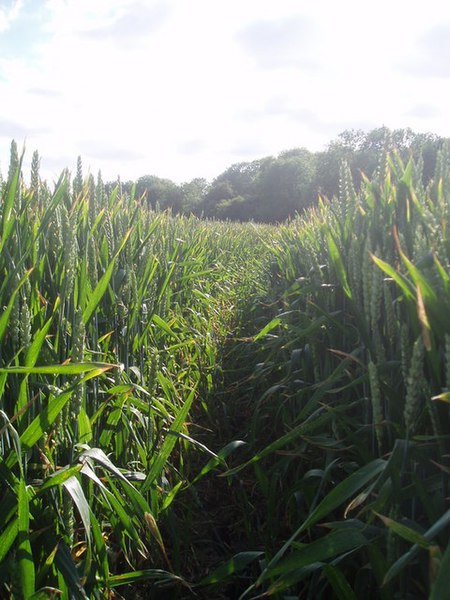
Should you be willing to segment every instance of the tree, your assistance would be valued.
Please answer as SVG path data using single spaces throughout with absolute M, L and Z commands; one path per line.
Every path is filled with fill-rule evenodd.
M 427 185 L 434 173 L 437 154 L 445 139 L 430 133 L 415 133 L 409 128 L 391 130 L 384 126 L 366 132 L 360 129 L 345 130 L 329 143 L 325 151 L 313 153 L 302 146 L 284 151 L 277 156 L 269 156 L 249 162 L 241 162 L 231 165 L 210 184 L 202 177 L 179 185 L 170 180 L 148 174 L 137 181 L 137 198 L 144 194 L 150 207 L 165 209 L 170 207 L 176 212 L 237 220 L 252 220 L 268 222 L 282 221 L 316 202 L 319 194 L 331 198 L 338 195 L 341 166 L 344 162 L 348 165 L 355 190 L 359 190 L 363 174 L 370 178 L 374 175 L 386 150 L 398 152 L 403 161 L 407 162 L 411 156 L 420 163 L 415 176 L 422 176 L 423 184 Z M 132 183 L 121 184 L 122 191 L 130 192 Z M 78 177 L 78 188 L 81 175 L 81 162 Z M 109 183 L 104 187 L 109 190 Z M 17 156 L 17 151 L 11 155 Z
M 229 200 L 234 197 L 234 192 L 232 186 L 228 181 L 224 180 L 218 182 L 217 178 L 208 191 L 205 196 L 203 206 L 205 217 L 212 217 L 216 216 L 217 205 L 224 200 Z
M 391 130 L 384 126 L 367 132 L 360 130 L 347 130 L 341 133 L 336 140 L 330 142 L 325 152 L 319 153 L 317 159 L 316 187 L 319 192 L 330 198 L 338 194 L 339 186 L 339 174 L 340 164 L 345 160 L 350 167 L 355 188 L 359 189 L 361 182 L 361 174 L 372 177 L 379 164 L 380 158 L 384 149 L 398 152 L 403 161 L 407 162 L 411 156 L 416 160 L 422 157 L 424 163 L 423 174 L 423 184 L 427 184 L 433 176 L 437 152 L 445 139 L 430 133 L 420 134 L 415 133 L 409 128 Z
M 170 180 L 151 175 L 146 175 L 138 179 L 136 186 L 136 191 L 137 197 L 145 196 L 149 205 L 154 209 L 158 208 L 164 210 L 171 207 L 176 212 L 180 211 L 182 203 L 182 192 L 179 186 Z
M 274 160 L 273 157 L 265 157 L 254 161 L 235 163 L 218 176 L 213 182 L 205 198 L 205 213 L 208 216 L 217 216 L 223 219 L 224 211 L 227 211 L 227 218 L 235 218 L 230 215 L 235 213 L 235 208 L 237 209 L 236 218 L 240 220 L 253 219 L 255 216 L 253 211 L 255 203 L 257 203 L 258 183 L 261 172 L 270 162 Z M 223 203 L 227 201 L 235 199 L 237 201 L 230 203 Z
M 181 185 L 181 194 L 182 198 L 181 203 L 181 211 L 186 214 L 193 214 L 200 215 L 203 209 L 205 199 L 209 186 L 207 180 L 203 178 L 196 178 Z
M 248 199 L 254 192 L 254 185 L 264 165 L 273 160 L 273 157 L 267 157 L 250 162 L 245 162 L 235 163 L 216 178 L 213 185 L 217 185 L 225 181 L 229 184 L 235 196 L 240 195 Z
M 216 216 L 221 219 L 228 219 L 234 221 L 248 221 L 251 214 L 249 211 L 249 203 L 247 199 L 242 196 L 237 196 L 228 200 L 221 200 L 216 206 Z
M 235 163 L 216 178 L 205 197 L 205 215 L 236 220 L 253 220 L 268 222 L 281 221 L 308 206 L 313 200 L 313 184 L 315 171 L 315 156 L 303 147 L 282 152 L 277 158 L 271 156 L 250 162 Z
M 266 161 L 258 177 L 256 196 L 253 218 L 267 222 L 282 221 L 307 207 L 315 201 L 313 194 L 313 184 L 315 176 L 315 156 L 303 147 L 281 153 L 278 158 Z

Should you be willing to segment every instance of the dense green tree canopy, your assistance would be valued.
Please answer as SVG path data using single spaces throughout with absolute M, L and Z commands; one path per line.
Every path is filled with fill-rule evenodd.
M 255 208 L 255 219 L 262 221 L 281 221 L 293 214 L 302 210 L 312 203 L 313 184 L 315 175 L 315 155 L 303 148 L 282 152 L 278 158 L 266 162 L 260 172 L 257 184 Z
M 339 172 L 341 163 L 345 159 L 351 170 L 354 183 L 357 189 L 361 182 L 361 174 L 371 177 L 378 166 L 380 156 L 384 148 L 390 151 L 397 151 L 405 162 L 411 155 L 416 159 L 422 156 L 424 162 L 423 179 L 425 184 L 430 180 L 434 172 L 437 151 L 442 144 L 444 140 L 435 134 L 427 133 L 414 133 L 410 128 L 390 130 L 386 127 L 379 127 L 367 133 L 361 130 L 347 130 L 341 133 L 336 140 L 332 141 L 324 152 L 318 153 L 317 158 L 317 172 L 316 177 L 317 191 L 331 199 L 336 194 L 339 187 Z
M 180 212 L 213 218 L 243 221 L 279 222 L 300 212 L 317 201 L 319 194 L 331 199 L 339 193 L 340 166 L 345 162 L 349 167 L 355 188 L 360 189 L 362 174 L 371 177 L 379 166 L 380 157 L 385 150 L 398 152 L 402 160 L 406 162 L 410 156 L 422 163 L 422 177 L 424 186 L 429 182 L 434 172 L 437 152 L 445 139 L 430 133 L 415 133 L 410 128 L 391 130 L 383 126 L 367 132 L 359 129 L 346 130 L 328 144 L 324 151 L 313 153 L 302 147 L 283 151 L 277 156 L 268 156 L 249 162 L 239 162 L 230 166 L 210 183 L 200 177 L 179 185 L 170 180 L 147 174 L 137 180 L 136 193 L 138 197 L 144 196 L 150 207 L 161 209 L 171 208 L 175 212 Z M 131 181 L 125 187 L 131 189 Z
M 209 186 L 207 180 L 203 178 L 196 178 L 181 185 L 182 206 L 182 211 L 188 214 L 201 212 L 204 199 Z
M 182 191 L 173 181 L 152 175 L 147 175 L 138 179 L 136 186 L 136 192 L 138 196 L 145 195 L 148 204 L 153 208 L 159 208 L 163 210 L 170 207 L 175 212 L 180 212 L 182 205 Z

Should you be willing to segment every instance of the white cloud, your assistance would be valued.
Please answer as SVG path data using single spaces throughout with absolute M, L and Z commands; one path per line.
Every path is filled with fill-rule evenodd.
M 416 52 L 405 61 L 405 69 L 414 74 L 425 77 L 437 77 L 446 79 L 450 77 L 450 20 L 439 24 L 431 28 L 419 38 L 417 45 Z
M 36 147 L 43 156 L 42 165 L 52 179 L 81 153 L 84 165 L 94 173 L 100 168 L 107 178 L 134 179 L 148 172 L 180 181 L 203 176 L 211 179 L 235 161 L 248 160 L 301 145 L 317 151 L 344 129 L 353 127 L 406 126 L 450 136 L 450 123 L 444 119 L 450 99 L 450 88 L 446 74 L 423 81 L 414 70 L 405 68 L 426 50 L 429 62 L 439 51 L 430 41 L 423 47 L 420 42 L 436 25 L 450 21 L 450 9 L 437 0 L 415 7 L 405 0 L 380 0 L 369 16 L 357 0 L 317 0 L 313 3 L 302 0 L 232 0 L 217 2 L 206 0 L 51 0 L 40 3 L 25 0 L 0 11 L 0 29 L 7 13 L 11 51 L 0 55 L 0 95 L 2 99 L 0 157 L 6 157 L 14 131 L 19 145 L 25 137 L 29 156 Z M 12 35 L 26 24 L 29 34 Z
M 7 7 L 0 7 L 0 33 L 8 30 L 15 19 L 17 19 L 23 6 L 24 2 L 23 0 L 13 0 L 9 2 Z
M 296 15 L 288 17 L 266 20 L 256 20 L 240 31 L 236 37 L 238 41 L 263 69 L 294 67 L 303 68 L 320 68 L 314 58 L 314 45 L 312 44 L 316 28 L 314 20 L 303 16 Z

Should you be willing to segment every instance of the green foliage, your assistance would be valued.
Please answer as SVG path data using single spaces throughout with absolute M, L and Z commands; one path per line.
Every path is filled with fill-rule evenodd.
M 349 166 L 355 187 L 359 189 L 363 180 L 363 175 L 370 177 L 375 175 L 379 166 L 380 156 L 385 148 L 391 152 L 397 152 L 405 163 L 412 156 L 420 168 L 420 183 L 427 184 L 434 176 L 437 153 L 444 142 L 443 138 L 431 133 L 414 133 L 410 128 L 391 130 L 384 126 L 366 132 L 359 130 L 346 130 L 330 143 L 324 152 L 317 153 L 317 166 L 316 183 L 318 191 L 329 198 L 338 195 L 341 165 L 345 161 Z
M 184 578 L 173 573 L 172 561 L 180 563 L 175 541 L 180 534 L 170 528 L 176 497 L 187 493 L 190 479 L 205 478 L 208 473 L 228 468 L 225 459 L 240 445 L 237 441 L 213 452 L 190 431 L 190 416 L 212 390 L 212 378 L 224 342 L 237 317 L 235 307 L 261 285 L 265 275 L 261 265 L 266 252 L 254 227 L 232 228 L 224 223 L 206 224 L 194 218 L 178 218 L 152 212 L 144 201 L 136 200 L 133 187 L 121 193 L 119 184 L 107 194 L 100 177 L 83 179 L 81 158 L 72 185 L 68 172 L 64 172 L 52 193 L 39 179 L 39 155 L 33 155 L 31 186 L 27 189 L 21 177 L 21 161 L 13 144 L 10 174 L 0 206 L 1 253 L 0 320 L 0 500 L 0 597 L 46 597 L 48 590 L 72 598 L 109 597 L 112 589 L 144 582 L 152 590 L 162 585 L 186 586 Z M 189 453 L 200 454 L 198 468 L 190 467 Z
M 136 192 L 138 196 L 144 195 L 149 207 L 156 208 L 163 210 L 170 207 L 177 213 L 181 206 L 181 191 L 177 185 L 171 181 L 167 179 L 160 178 L 156 176 L 143 176 L 138 179 L 136 187 Z
M 450 371 L 450 332 L 449 153 L 445 143 L 437 153 L 434 179 L 424 174 L 425 159 L 404 161 L 404 153 L 389 152 L 392 142 L 410 149 L 417 136 L 382 130 L 369 137 L 355 133 L 342 136 L 340 149 L 366 152 L 374 175 L 355 182 L 350 151 L 339 168 L 339 193 L 278 227 L 213 221 L 153 211 L 138 184 L 103 185 L 101 177 L 83 179 L 81 158 L 73 182 L 66 170 L 52 191 L 39 177 L 39 158 L 34 154 L 29 189 L 21 177 L 22 160 L 12 146 L 11 166 L 0 204 L 0 505 L 0 596 L 39 599 L 53 593 L 74 598 L 137 597 L 346 598 L 445 598 L 449 559 L 450 429 L 448 418 Z M 184 186 L 193 213 L 201 207 L 231 219 L 243 219 L 249 202 L 261 220 L 274 218 L 274 194 L 302 207 L 318 164 L 305 150 L 292 150 L 277 157 L 233 166 L 209 188 L 203 180 Z M 169 182 L 153 178 L 141 182 L 155 191 L 180 194 Z
M 337 199 L 360 189 L 365 177 L 385 176 L 387 152 L 397 152 L 401 160 L 407 163 L 411 156 L 414 160 L 414 177 L 416 186 L 427 186 L 442 161 L 440 150 L 445 144 L 445 139 L 433 134 L 418 134 L 409 129 L 397 129 L 392 131 L 383 126 L 366 133 L 361 130 L 346 130 L 328 145 L 325 151 L 313 153 L 302 147 L 284 151 L 277 156 L 270 156 L 248 162 L 235 163 L 215 178 L 210 184 L 203 179 L 197 179 L 178 185 L 171 180 L 148 175 L 139 178 L 136 189 L 138 196 L 144 195 L 150 207 L 163 210 L 170 208 L 176 213 L 190 214 L 234 221 L 281 222 L 302 212 L 309 207 L 317 204 L 319 195 Z M 74 180 L 74 189 L 80 189 L 81 162 Z M 133 183 L 120 183 L 121 192 L 130 194 Z M 351 207 L 347 202 L 348 212 L 347 217 L 351 223 Z M 110 192 L 116 183 L 106 185 Z
M 279 222 L 302 210 L 311 203 L 315 170 L 315 156 L 304 148 L 282 152 L 277 158 L 269 157 L 248 163 L 238 163 L 233 165 L 215 179 L 205 196 L 204 204 L 206 215 L 238 221 L 253 220 L 261 222 Z
M 255 471 L 251 516 L 243 507 L 254 550 L 265 546 L 263 569 L 240 597 L 330 597 L 409 598 L 435 597 L 441 593 L 450 543 L 448 532 L 449 455 L 448 390 L 449 282 L 450 246 L 448 242 L 449 170 L 445 144 L 438 154 L 435 178 L 425 186 L 415 178 L 416 166 L 411 159 L 405 166 L 400 155 L 386 153 L 380 137 L 370 141 L 383 151 L 373 179 L 364 179 L 357 193 L 345 165 L 341 168 L 340 196 L 281 228 L 273 243 L 272 293 L 265 327 L 237 350 L 237 364 L 253 359 L 253 371 L 244 373 L 243 393 L 251 399 L 248 460 L 228 471 L 228 477 L 245 477 L 252 466 Z M 249 490 L 242 489 L 243 497 L 250 503 Z M 358 143 L 363 149 L 367 142 L 362 135 Z M 232 435 L 244 434 L 238 427 Z

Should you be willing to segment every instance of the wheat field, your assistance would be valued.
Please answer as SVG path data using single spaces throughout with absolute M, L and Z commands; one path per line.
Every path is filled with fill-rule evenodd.
M 39 156 L 34 153 L 29 184 L 25 180 L 20 157 L 13 142 L 8 175 L 1 182 L 0 245 L 0 596 L 7 598 L 236 598 L 441 599 L 449 597 L 447 575 L 450 564 L 449 524 L 450 278 L 450 175 L 448 147 L 441 148 L 433 181 L 424 187 L 420 161 L 404 163 L 395 153 L 381 155 L 377 174 L 355 191 L 348 166 L 342 165 L 339 197 L 324 200 L 293 220 L 278 226 L 214 221 L 150 210 L 145 199 L 121 190 L 120 182 L 108 194 L 100 177 L 84 176 L 80 159 L 74 178 L 66 169 L 53 187 L 39 177 Z

